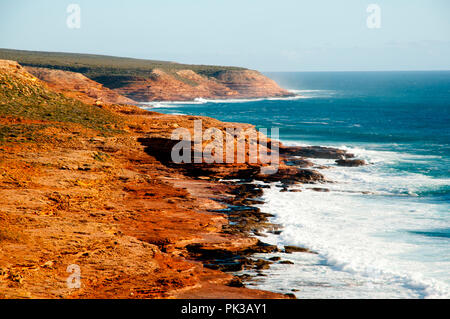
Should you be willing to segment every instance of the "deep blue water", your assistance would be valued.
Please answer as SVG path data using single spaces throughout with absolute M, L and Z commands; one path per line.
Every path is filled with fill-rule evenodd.
M 364 239 L 386 238 L 390 241 L 398 241 L 399 245 L 391 248 L 399 260 L 396 264 L 385 263 L 379 267 L 409 277 L 425 276 L 426 280 L 437 281 L 446 287 L 435 289 L 445 296 L 450 280 L 450 215 L 450 71 L 437 72 L 354 72 L 272 73 L 266 74 L 282 86 L 299 94 L 302 98 L 288 99 L 267 99 L 240 101 L 209 101 L 201 100 L 191 103 L 160 103 L 155 110 L 162 112 L 211 116 L 224 121 L 252 123 L 259 128 L 279 127 L 281 141 L 287 143 L 346 147 L 373 164 L 369 167 L 352 170 L 330 170 L 329 175 L 346 187 L 357 189 L 364 188 L 378 192 L 378 196 L 354 197 L 338 197 L 364 210 L 364 204 L 377 218 L 389 211 L 392 227 L 385 227 L 390 230 L 383 233 L 381 221 L 375 218 L 364 222 L 364 226 L 371 230 Z M 352 264 L 344 253 L 339 254 L 337 247 L 328 246 L 311 236 L 310 241 L 285 237 L 285 239 L 311 245 L 317 244 L 318 250 L 323 250 L 323 256 L 331 256 L 343 263 Z M 338 214 L 347 214 L 349 220 L 353 221 L 359 218 L 351 208 L 342 208 Z M 312 195 L 301 200 L 315 209 L 319 207 L 317 202 L 308 202 Z M 435 296 L 433 284 L 425 284 L 429 296 Z M 335 195 L 321 194 L 320 202 Z M 406 261 L 405 275 L 400 266 Z M 410 269 L 411 259 L 418 264 Z M 428 295 L 423 292 L 414 297 L 423 297 Z M 311 231 L 315 221 L 311 219 Z M 404 245 L 416 253 L 407 250 Z

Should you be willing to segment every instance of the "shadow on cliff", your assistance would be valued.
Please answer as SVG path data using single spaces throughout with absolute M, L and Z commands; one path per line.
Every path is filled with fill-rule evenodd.
M 144 151 L 149 155 L 153 157 L 164 165 L 171 168 L 180 169 L 186 175 L 195 177 L 206 176 L 212 178 L 232 178 L 251 179 L 259 173 L 260 167 L 256 165 L 241 164 L 199 163 L 194 163 L 194 152 L 191 151 L 191 163 L 177 163 L 173 162 L 171 154 L 173 148 L 179 141 L 165 138 L 153 137 L 151 138 L 138 138 L 138 142 L 145 146 Z M 191 144 L 191 150 L 193 149 Z

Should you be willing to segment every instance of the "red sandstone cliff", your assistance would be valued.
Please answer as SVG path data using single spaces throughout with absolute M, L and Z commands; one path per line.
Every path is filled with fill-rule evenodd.
M 192 126 L 191 117 L 160 114 L 121 106 L 113 109 L 125 108 L 125 112 L 112 112 L 111 106 L 100 108 L 66 97 L 32 75 L 15 61 L 0 60 L 0 298 L 242 298 L 288 298 L 281 294 L 243 288 L 239 279 L 194 259 L 200 254 L 228 251 L 233 255 L 242 255 L 268 248 L 242 232 L 224 233 L 229 223 L 226 215 L 209 210 L 225 208 L 221 197 L 233 199 L 233 186 L 185 176 L 180 169 L 167 166 L 150 154 L 152 145 L 143 145 L 139 140 L 168 136 L 173 127 Z M 80 268 L 81 280 L 79 288 L 69 287 L 67 266 L 76 264 Z M 229 125 L 212 119 L 205 119 L 205 126 L 210 120 L 213 125 Z M 249 257 L 247 267 L 257 267 Z
M 135 101 L 120 94 L 110 89 L 105 87 L 101 84 L 94 81 L 79 73 L 67 71 L 36 67 L 25 67 L 26 71 L 27 71 L 41 80 L 47 83 L 48 86 L 57 91 L 63 93 L 67 96 L 75 98 L 89 104 L 135 104 Z
M 185 101 L 197 98 L 223 99 L 236 98 L 247 98 L 270 97 L 291 96 L 290 92 L 279 87 L 277 83 L 256 71 L 250 70 L 229 70 L 221 71 L 213 76 L 207 76 L 201 75 L 191 70 L 182 70 L 171 73 L 155 68 L 147 77 L 137 76 L 110 76 L 97 79 L 101 84 L 79 73 L 45 68 L 26 67 L 27 71 L 46 83 L 51 87 L 69 96 L 82 100 L 87 103 L 92 104 L 96 102 L 110 104 L 133 104 L 137 102 L 162 101 Z
M 181 70 L 175 73 L 170 74 L 156 68 L 148 77 L 117 76 L 104 82 L 106 86 L 111 85 L 114 90 L 119 93 L 135 100 L 143 102 L 154 101 L 164 101 L 193 100 L 196 98 L 212 98 L 216 99 L 239 98 L 249 98 L 268 97 L 289 96 L 291 93 L 279 87 L 276 82 L 256 71 L 250 70 L 231 70 L 221 71 L 213 76 L 206 76 L 198 74 L 191 70 Z M 109 81 L 115 82 L 110 84 Z
M 218 99 L 276 97 L 289 96 L 294 95 L 279 87 L 277 83 L 257 71 L 238 67 L 206 65 L 195 65 L 172 62 L 85 54 L 27 51 L 18 50 L 0 49 L 0 59 L 19 61 L 21 65 L 26 66 L 28 71 L 46 83 L 52 88 L 68 96 L 83 100 L 89 104 L 127 104 L 137 102 L 159 101 L 192 100 L 197 98 Z

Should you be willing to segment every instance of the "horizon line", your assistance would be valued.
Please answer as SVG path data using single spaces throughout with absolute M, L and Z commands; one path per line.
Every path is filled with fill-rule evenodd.
M 308 71 L 304 70 L 288 71 L 259 71 L 262 73 L 333 73 L 333 72 L 337 73 L 341 73 L 346 72 L 346 73 L 355 72 L 355 73 L 360 72 L 449 72 L 450 68 L 448 69 L 415 69 L 407 70 L 401 69 L 397 70 L 393 69 L 371 70 L 316 70 Z
M 244 66 L 231 65 L 223 64 L 201 64 L 185 62 L 181 62 L 168 60 L 163 60 L 148 58 L 141 58 L 129 56 L 123 56 L 113 55 L 106 53 L 94 53 L 78 52 L 56 51 L 45 51 L 39 50 L 21 49 L 2 47 L 0 49 L 20 51 L 37 52 L 53 53 L 60 54 L 77 54 L 101 56 L 119 58 L 141 60 L 153 61 L 171 63 L 177 64 L 194 65 L 208 65 L 215 66 L 234 67 L 251 69 L 258 71 L 262 73 L 324 73 L 355 72 L 422 72 L 446 72 L 450 71 L 450 68 L 446 69 L 424 69 L 398 70 L 392 69 L 370 70 L 312 70 L 308 71 L 304 70 L 284 71 L 265 71 Z

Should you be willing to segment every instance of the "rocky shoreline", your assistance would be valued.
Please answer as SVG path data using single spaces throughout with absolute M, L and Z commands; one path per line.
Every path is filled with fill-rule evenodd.
M 279 144 L 280 164 L 276 173 L 266 175 L 262 169 L 265 164 L 248 160 L 238 164 L 210 164 L 206 163 L 178 164 L 171 162 L 170 156 L 174 141 L 170 138 L 173 130 L 181 127 L 192 131 L 196 120 L 202 120 L 204 129 L 215 128 L 223 132 L 230 127 L 249 129 L 253 125 L 221 122 L 212 118 L 163 114 L 147 111 L 134 106 L 100 103 L 86 104 L 89 99 L 77 99 L 84 92 L 70 93 L 59 91 L 36 78 L 15 62 L 0 60 L 0 298 L 257 298 L 293 298 L 289 295 L 244 288 L 247 278 L 233 276 L 234 272 L 244 269 L 263 271 L 270 267 L 270 263 L 285 261 L 256 258 L 255 254 L 275 252 L 280 248 L 262 242 L 256 237 L 266 232 L 280 233 L 283 229 L 269 222 L 271 215 L 262 212 L 253 205 L 260 203 L 264 187 L 274 182 L 283 191 L 296 191 L 292 186 L 296 184 L 320 184 L 326 180 L 309 158 L 331 158 L 349 165 L 357 165 L 352 155 L 337 149 L 318 147 L 289 147 Z M 81 284 L 76 290 L 66 284 L 73 264 L 80 268 Z M 306 248 L 289 246 L 282 249 L 285 253 L 309 252 Z
M 280 192 L 289 191 L 294 192 L 302 190 L 291 187 L 300 184 L 309 184 L 313 185 L 328 182 L 318 170 L 324 168 L 313 163 L 310 159 L 334 159 L 337 165 L 350 163 L 354 166 L 366 164 L 356 159 L 354 155 L 341 149 L 317 146 L 300 147 L 296 146 L 285 146 L 276 140 L 269 143 L 279 143 L 280 166 L 275 174 L 261 174 L 261 164 L 252 164 L 248 162 L 237 164 L 210 164 L 204 163 L 174 164 L 170 159 L 170 151 L 177 142 L 170 139 L 165 132 L 160 131 L 155 134 L 146 134 L 146 138 L 138 139 L 146 148 L 146 152 L 158 159 L 163 164 L 181 171 L 185 175 L 213 185 L 207 187 L 214 189 L 220 184 L 220 191 L 214 191 L 216 195 L 213 199 L 225 207 L 218 209 L 209 209 L 210 212 L 220 214 L 227 219 L 227 223 L 221 227 L 220 234 L 236 236 L 252 241 L 232 246 L 223 242 L 211 242 L 193 243 L 186 246 L 189 258 L 202 262 L 206 268 L 217 270 L 234 274 L 243 270 L 255 270 L 258 276 L 263 276 L 263 271 L 269 269 L 272 263 L 290 263 L 276 258 L 268 259 L 256 258 L 255 254 L 279 252 L 289 254 L 294 252 L 309 253 L 316 253 L 304 247 L 287 246 L 280 249 L 276 246 L 267 244 L 255 237 L 263 238 L 266 231 L 278 235 L 283 231 L 280 226 L 270 222 L 271 214 L 262 212 L 255 205 L 263 203 L 262 197 L 264 189 L 274 185 L 280 188 Z M 192 128 L 192 122 L 202 119 L 205 125 L 204 130 L 213 125 L 222 129 L 231 125 L 243 126 L 248 129 L 249 124 L 220 123 L 213 119 L 191 116 L 181 116 L 188 120 L 183 126 Z M 244 287 L 246 282 L 251 279 L 247 274 L 239 277 L 235 277 L 229 284 L 234 287 Z M 320 187 L 312 187 L 317 191 L 328 191 Z M 289 293 L 287 297 L 294 297 Z
M 253 205 L 263 204 L 262 198 L 264 189 L 276 183 L 275 187 L 280 187 L 280 192 L 289 191 L 302 191 L 291 186 L 301 184 L 319 184 L 327 181 L 318 171 L 304 168 L 314 166 L 310 159 L 336 159 L 336 164 L 341 166 L 340 161 L 364 165 L 362 161 L 354 159 L 354 155 L 343 150 L 319 146 L 297 147 L 281 146 L 280 153 L 283 163 L 288 163 L 290 169 L 283 167 L 279 173 L 272 176 L 263 178 L 253 171 L 245 170 L 239 175 L 239 180 L 229 181 L 225 180 L 220 183 L 227 185 L 227 192 L 233 196 L 220 199 L 215 199 L 222 204 L 227 204 L 226 208 L 211 211 L 217 213 L 224 214 L 228 220 L 228 225 L 222 226 L 222 233 L 250 237 L 264 238 L 264 232 L 280 235 L 283 230 L 281 226 L 270 222 L 271 214 L 262 212 Z M 261 258 L 261 254 L 281 253 L 285 254 L 298 253 L 317 253 L 304 247 L 290 246 L 279 247 L 265 243 L 259 239 L 254 245 L 234 250 L 230 250 L 219 243 L 191 244 L 186 247 L 190 258 L 201 261 L 205 267 L 234 274 L 246 270 L 254 271 L 255 276 L 266 276 L 263 271 L 270 268 L 272 263 L 289 264 L 293 263 L 279 257 Z M 229 284 L 234 287 L 245 287 L 246 282 L 253 280 L 252 276 L 245 274 L 236 276 Z M 221 180 L 224 176 L 217 177 L 212 174 L 208 178 L 212 180 Z M 328 190 L 320 187 L 312 187 L 316 191 L 323 191 Z M 288 297 L 295 298 L 293 294 L 287 294 Z M 235 173 L 228 177 L 236 177 Z M 255 257 L 256 253 L 260 257 Z

